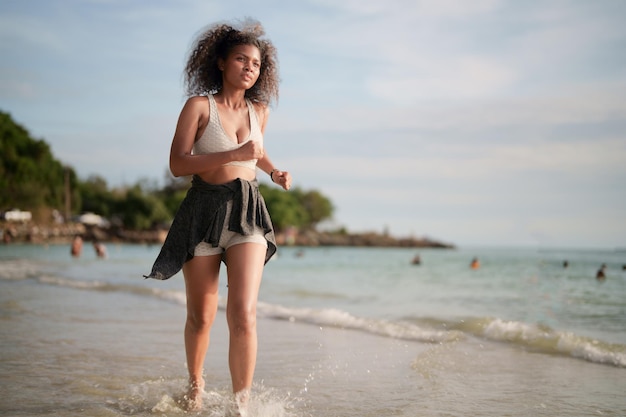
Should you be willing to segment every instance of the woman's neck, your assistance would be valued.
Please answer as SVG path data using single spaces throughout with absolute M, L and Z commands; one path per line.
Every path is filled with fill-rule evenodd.
M 235 109 L 247 106 L 245 99 L 245 90 L 226 90 L 222 90 L 214 96 L 219 98 L 222 104 L 227 107 Z

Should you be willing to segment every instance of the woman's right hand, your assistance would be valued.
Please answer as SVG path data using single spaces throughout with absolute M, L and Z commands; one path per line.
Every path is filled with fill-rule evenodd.
M 258 141 L 254 141 L 250 140 L 241 145 L 238 149 L 235 150 L 235 160 L 240 161 L 246 161 L 256 159 L 262 159 L 264 155 L 264 149 L 262 145 Z

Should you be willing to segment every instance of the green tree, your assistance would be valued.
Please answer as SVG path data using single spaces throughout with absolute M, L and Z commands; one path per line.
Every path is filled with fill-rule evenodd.
M 165 174 L 165 184 L 163 188 L 156 193 L 156 194 L 163 202 L 170 213 L 175 214 L 191 185 L 191 176 L 181 177 L 174 177 L 168 170 Z
M 152 228 L 155 224 L 167 221 L 171 218 L 171 214 L 167 209 L 162 201 L 154 195 L 145 193 L 138 184 L 128 189 L 123 198 L 118 200 L 116 213 L 121 219 L 124 226 L 130 229 L 147 229 Z
M 64 182 L 66 170 L 62 163 L 54 158 L 46 141 L 33 139 L 25 128 L 14 122 L 9 114 L 0 111 L 0 208 L 9 208 L 13 206 L 31 210 L 46 206 L 51 208 L 62 209 L 64 205 Z
M 85 181 L 80 183 L 79 187 L 81 199 L 80 210 L 82 212 L 92 212 L 107 217 L 112 216 L 112 210 L 115 206 L 116 200 L 112 192 L 108 189 L 106 181 L 102 178 L 98 176 L 91 176 Z
M 281 189 L 261 184 L 260 190 L 265 200 L 274 225 L 279 230 L 291 226 L 301 228 L 313 228 L 321 221 L 332 217 L 333 210 L 332 203 L 318 191 L 312 191 L 304 192 L 301 188 L 297 187 L 290 191 L 286 192 Z
M 322 195 L 319 191 L 315 190 L 304 192 L 298 189 L 298 198 L 300 203 L 308 215 L 308 220 L 309 222 L 308 227 L 316 227 L 319 222 L 331 218 L 334 210 L 333 206 L 329 199 Z

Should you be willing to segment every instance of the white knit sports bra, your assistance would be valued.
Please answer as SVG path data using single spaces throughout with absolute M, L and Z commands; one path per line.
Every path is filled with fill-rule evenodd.
M 240 147 L 246 142 L 253 140 L 263 144 L 263 136 L 254 107 L 250 101 L 246 99 L 249 113 L 250 133 L 248 137 L 241 144 L 227 135 L 221 123 L 213 95 L 208 96 L 210 114 L 209 117 L 209 122 L 200 138 L 194 143 L 193 150 L 193 154 L 197 155 L 228 151 L 236 149 Z M 256 169 L 257 159 L 245 161 L 232 161 L 223 165 L 235 165 L 245 167 L 254 170 Z

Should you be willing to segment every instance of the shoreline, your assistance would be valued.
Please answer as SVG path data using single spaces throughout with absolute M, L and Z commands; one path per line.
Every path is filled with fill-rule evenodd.
M 1 241 L 6 244 L 17 243 L 50 244 L 70 244 L 73 238 L 78 235 L 86 241 L 116 243 L 162 244 L 167 235 L 168 229 L 144 230 L 140 231 L 123 229 L 118 227 L 113 227 L 106 229 L 95 226 L 90 226 L 79 223 L 70 223 L 50 225 L 40 225 L 32 222 L 20 223 L 0 221 Z M 429 248 L 456 249 L 455 245 L 427 238 L 407 237 L 394 237 L 388 234 L 383 234 L 375 232 L 353 233 L 345 232 L 321 232 L 312 230 L 300 231 L 290 229 L 283 232 L 276 232 L 277 243 L 282 246 L 309 247 L 326 246 L 379 247 Z

